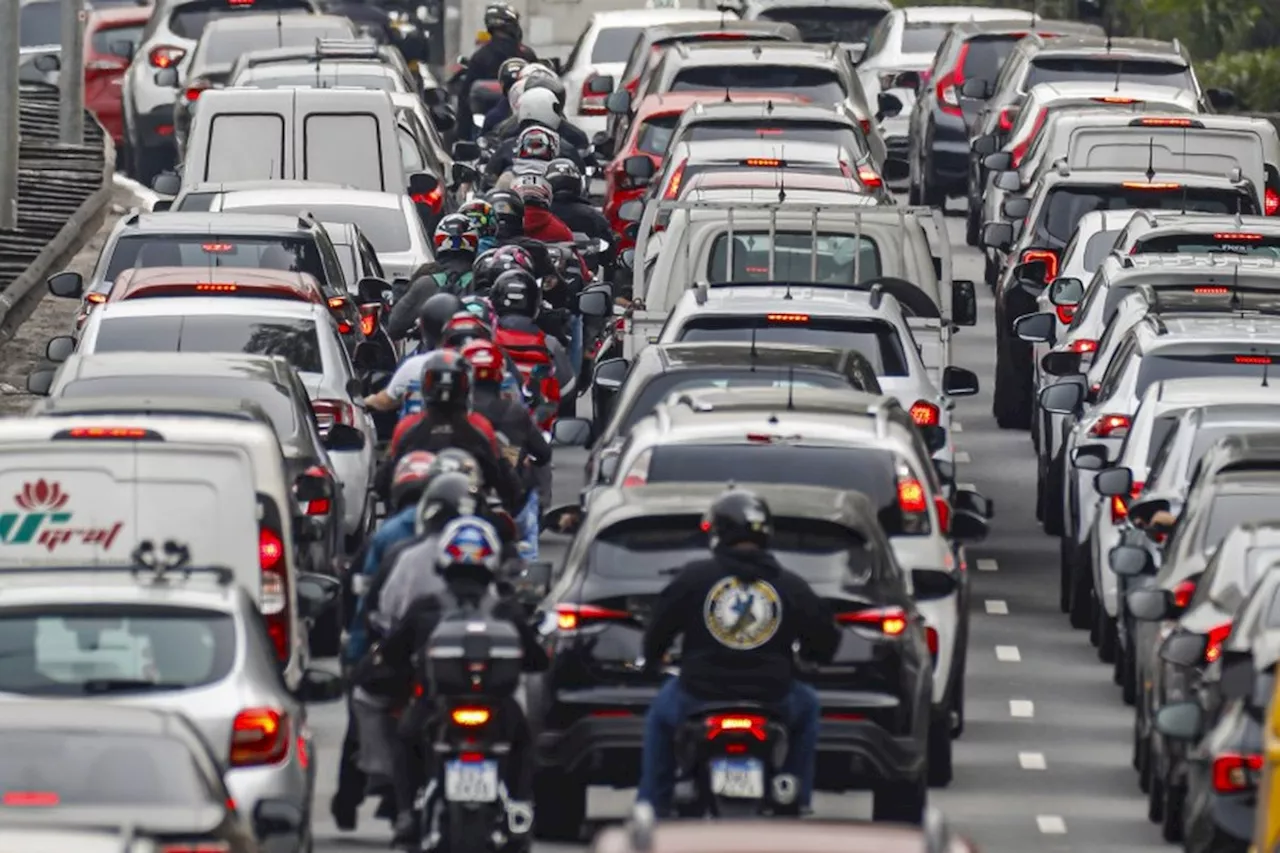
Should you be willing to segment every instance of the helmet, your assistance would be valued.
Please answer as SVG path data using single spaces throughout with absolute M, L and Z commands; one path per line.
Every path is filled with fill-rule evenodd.
M 472 373 L 477 383 L 499 384 L 505 380 L 507 374 L 505 360 L 502 350 L 490 340 L 474 340 L 462 347 L 461 354 L 471 367 Z
M 486 296 L 470 295 L 463 299 L 464 310 L 476 317 L 490 329 L 495 327 L 497 319 L 492 304 Z M 473 272 L 473 280 L 477 274 Z M 489 283 L 491 286 L 492 278 Z
M 533 62 L 527 64 L 520 74 L 521 79 L 528 79 L 537 76 L 557 76 L 554 70 L 547 65 L 541 62 Z
M 469 201 L 460 206 L 457 213 L 467 218 L 478 237 L 492 237 L 496 232 L 496 224 L 492 207 L 486 200 L 476 198 Z
M 492 34 L 504 33 L 519 41 L 523 36 L 519 15 L 511 6 L 504 2 L 493 3 L 486 7 L 484 14 L 484 24 L 487 31 Z
M 504 95 L 508 94 L 512 86 L 520 77 L 521 71 L 530 64 L 522 57 L 516 56 L 505 60 L 499 68 L 498 76 Z
M 524 203 L 517 194 L 509 190 L 499 190 L 490 194 L 488 199 L 493 209 L 497 226 L 497 234 L 499 238 L 505 238 L 523 235 Z
M 432 452 L 418 450 L 406 454 L 398 460 L 394 468 L 390 490 L 391 502 L 395 513 L 402 510 L 418 501 L 431 476 L 431 467 L 436 457 Z
M 550 208 L 553 197 L 551 186 L 542 176 L 534 174 L 527 174 L 516 177 L 512 182 L 512 190 L 522 199 L 526 208 L 531 207 L 546 209 Z
M 508 101 L 512 112 L 514 114 L 520 99 L 528 82 L 528 78 L 522 77 L 515 81 L 507 92 Z
M 451 411 L 463 410 L 467 407 L 469 400 L 471 378 L 466 364 L 457 352 L 450 350 L 440 350 L 429 354 L 424 365 L 421 386 L 421 392 L 427 407 Z
M 418 312 L 418 320 L 419 334 L 431 349 L 437 346 L 445 324 L 463 307 L 459 297 L 451 293 L 436 293 L 424 301 Z
M 549 162 L 544 177 L 551 188 L 555 198 L 580 198 L 582 194 L 582 175 L 576 164 L 566 158 L 560 158 Z
M 512 244 L 498 248 L 496 256 L 500 263 L 510 262 L 519 267 L 533 274 L 535 265 L 533 258 L 527 250 L 520 246 Z
M 536 320 L 540 310 L 542 300 L 540 288 L 532 275 L 523 269 L 516 269 L 502 273 L 495 282 L 491 296 L 498 314 L 502 316 L 513 314 L 521 315 Z
M 735 489 L 731 487 L 715 500 L 704 517 L 703 528 L 709 531 L 712 548 L 728 547 L 743 543 L 753 543 L 762 548 L 769 546 L 773 533 L 773 517 L 768 505 L 762 498 L 749 491 Z
M 445 528 L 449 522 L 461 516 L 474 515 L 480 503 L 480 494 L 466 475 L 460 472 L 449 472 L 433 477 L 424 491 L 418 505 L 417 527 L 420 533 L 435 533 Z
M 442 332 L 440 346 L 451 349 L 461 350 L 464 345 L 474 340 L 488 340 L 492 338 L 492 331 L 484 322 L 469 311 L 464 309 L 452 317 L 446 324 Z
M 488 584 L 493 580 L 501 562 L 501 540 L 493 525 L 481 518 L 474 516 L 462 516 L 450 521 L 440 534 L 436 565 L 436 572 L 453 580 L 469 580 L 482 584 Z
M 439 222 L 434 232 L 434 242 L 436 255 L 452 253 L 475 253 L 478 245 L 478 234 L 469 218 L 459 213 L 445 215 Z
M 467 477 L 475 489 L 479 490 L 482 484 L 482 479 L 479 465 L 474 456 L 462 449 L 450 447 L 437 454 L 431 466 L 429 480 L 433 482 L 439 476 L 452 473 L 460 473 Z
M 559 156 L 560 142 L 559 135 L 553 131 L 540 125 L 535 125 L 522 130 L 516 140 L 516 158 L 544 161 L 550 161 Z
M 562 116 L 567 100 L 567 93 L 563 83 L 557 76 L 539 73 L 535 73 L 528 76 L 523 95 L 527 97 L 529 93 L 538 89 L 545 89 L 551 92 L 556 98 L 559 107 L 558 112 Z
M 555 93 L 549 89 L 540 87 L 535 88 L 533 78 L 529 79 L 519 99 L 516 110 L 516 118 L 520 125 L 531 122 L 546 128 L 554 129 L 559 128 L 562 120 L 562 107 Z M 550 159 L 557 156 L 559 147 L 557 138 L 557 144 L 551 155 L 546 157 L 542 156 L 528 155 L 533 159 Z M 523 133 L 518 144 L 518 150 L 525 151 Z

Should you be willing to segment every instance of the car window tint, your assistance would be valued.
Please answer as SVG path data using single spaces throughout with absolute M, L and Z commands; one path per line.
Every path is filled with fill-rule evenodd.
M 1087 81 L 1101 82 L 1118 80 L 1123 84 L 1148 84 L 1195 91 L 1197 87 L 1190 68 L 1180 63 L 1162 62 L 1157 60 L 1109 59 L 1102 57 L 1059 57 L 1047 56 L 1033 59 L 1023 87 L 1024 92 L 1039 83 Z
M 874 28 L 887 13 L 884 9 L 818 5 L 814 6 L 790 6 L 761 10 L 758 19 L 793 24 L 805 42 L 827 44 L 833 42 L 845 44 L 866 42 Z
M 678 71 L 671 86 L 671 91 L 718 90 L 760 90 L 789 93 L 818 104 L 835 106 L 845 99 L 845 92 L 837 73 L 831 69 L 800 66 L 739 65 L 728 67 L 693 67 Z
M 61 45 L 61 9 L 63 0 L 40 0 L 21 5 L 19 16 L 19 47 L 29 47 Z
M 112 48 L 129 46 L 131 50 L 135 49 L 141 41 L 144 26 L 140 24 L 128 24 L 116 25 L 108 23 L 104 23 L 94 30 L 91 36 L 91 48 L 94 52 L 106 55 L 124 56 L 123 52 L 118 52 Z
M 404 213 L 399 207 L 392 208 L 347 204 L 317 204 L 309 202 L 306 206 L 307 211 L 323 222 L 337 222 L 355 225 L 366 235 L 377 251 L 393 253 L 408 251 L 411 247 L 410 236 Z M 299 205 L 277 204 L 237 206 L 233 195 L 226 200 L 223 210 L 235 210 L 253 213 L 268 213 L 293 215 L 299 212 Z
M 376 116 L 364 113 L 322 114 L 313 112 L 304 118 L 304 149 L 301 167 L 303 179 L 311 181 L 342 184 L 365 190 L 401 192 L 404 188 L 399 187 L 392 189 L 387 186 L 381 156 L 382 149 L 380 128 Z
M 1148 447 L 1146 463 L 1149 469 L 1153 464 L 1157 454 L 1173 431 L 1183 413 L 1183 409 L 1169 412 L 1154 419 Z
M 681 136 L 681 141 L 696 142 L 753 139 L 758 138 L 772 140 L 782 143 L 797 141 L 818 143 L 858 151 L 862 150 L 858 135 L 849 126 L 828 122 L 795 121 L 771 122 L 754 119 L 727 121 L 704 121 L 691 124 Z
M 1082 262 L 1085 272 L 1090 273 L 1095 272 L 1112 250 L 1119 232 L 1115 230 L 1109 231 L 1104 230 L 1091 235 L 1087 241 L 1083 253 Z
M 205 234 L 174 235 L 139 233 L 122 236 L 116 243 L 103 278 L 106 283 L 111 283 L 125 270 L 139 268 L 172 267 L 211 269 L 230 267 L 276 270 L 305 273 L 324 283 L 329 279 L 315 241 L 304 237 L 240 236 Z
M 707 280 L 712 283 L 763 281 L 787 281 L 795 283 L 855 284 L 878 278 L 883 274 L 878 244 L 870 237 L 818 232 L 816 244 L 811 233 L 779 231 L 771 236 L 768 231 L 734 231 L 731 259 L 729 233 L 718 235 L 712 244 L 706 272 Z M 773 275 L 770 279 L 770 254 L 773 258 Z M 816 279 L 813 260 L 816 253 Z
M 357 259 L 357 253 L 355 247 L 345 243 L 334 243 L 335 249 L 340 263 L 345 281 L 349 283 L 357 283 L 362 276 L 356 265 Z
M 590 63 L 608 63 L 623 62 L 629 55 L 643 31 L 641 27 L 615 27 L 600 30 L 597 34 L 590 58 Z
M 1013 51 L 1015 45 L 1025 34 L 1017 33 L 975 37 L 967 40 L 962 69 L 963 79 L 981 79 L 989 82 L 994 81 L 1005 61 Z
M 951 24 L 933 23 L 908 23 L 903 30 L 901 48 L 901 53 L 926 53 L 931 55 L 935 53 L 949 30 Z
M 1264 257 L 1280 260 L 1280 235 L 1247 234 L 1237 231 L 1225 231 L 1215 234 L 1178 234 L 1158 235 L 1145 239 L 1138 239 L 1132 254 L 1159 253 L 1182 254 L 1195 254 L 1218 253 Z
M 1141 360 L 1135 392 L 1140 398 L 1153 382 L 1171 379 L 1225 376 L 1254 376 L 1261 379 L 1265 365 L 1260 365 L 1256 359 L 1270 359 L 1266 356 L 1260 356 L 1250 353 L 1247 346 L 1242 346 L 1243 354 L 1178 352 L 1176 348 L 1170 348 L 1174 352 L 1164 353 L 1159 351 L 1147 354 Z
M 1270 422 L 1205 425 L 1196 431 L 1187 463 L 1187 471 L 1193 470 L 1210 448 L 1223 438 L 1265 432 L 1275 432 L 1280 426 L 1280 411 L 1277 411 L 1275 421 Z
M 743 314 L 739 316 L 693 316 L 680 331 L 679 340 L 689 342 L 722 341 L 796 344 L 855 351 L 864 356 L 874 369 L 877 377 L 909 375 L 899 336 L 892 324 L 879 320 L 860 318 L 828 318 L 791 315 L 780 321 L 771 321 L 766 317 Z
M 212 117 L 203 180 L 214 183 L 253 180 L 281 179 L 285 155 L 284 121 L 282 116 L 269 114 L 223 113 Z
M 1084 214 L 1096 210 L 1145 209 L 1170 210 L 1234 215 L 1238 211 L 1245 216 L 1257 213 L 1256 204 L 1249 194 L 1226 188 L 1188 187 L 1175 190 L 1156 190 L 1112 186 L 1098 187 L 1062 185 L 1050 189 L 1048 198 L 1041 208 L 1038 228 L 1063 245 L 1070 239 Z
M 94 345 L 94 352 L 218 352 L 284 356 L 297 371 L 323 373 L 320 346 L 315 323 L 312 319 L 263 318 L 241 315 L 196 315 L 188 317 L 124 317 L 102 320 Z
M 1231 529 L 1240 525 L 1280 518 L 1280 495 L 1273 492 L 1249 493 L 1232 492 L 1215 495 L 1211 501 L 1206 522 L 1201 528 L 1199 546 L 1202 552 L 1209 552 L 1218 547 L 1222 540 Z
M 290 16 L 288 20 L 281 19 L 282 25 L 278 26 L 274 15 L 259 15 L 262 25 L 258 28 L 225 30 L 216 28 L 200 41 L 197 60 L 202 69 L 220 66 L 229 68 L 239 56 L 245 53 L 282 47 L 313 45 L 317 39 L 352 38 L 351 26 L 336 26 L 331 22 L 307 20 L 309 16 Z
M 645 386 L 618 425 L 617 433 L 626 434 L 638 420 L 649 414 L 671 394 L 689 390 L 713 388 L 724 389 L 771 387 L 824 388 L 850 388 L 848 380 L 839 374 L 809 370 L 790 370 L 780 367 L 736 368 L 728 366 L 701 370 L 686 370 L 657 374 Z
M 661 156 L 667 151 L 676 125 L 681 117 L 678 113 L 664 116 L 654 116 L 645 120 L 639 131 L 636 142 L 638 152 Z

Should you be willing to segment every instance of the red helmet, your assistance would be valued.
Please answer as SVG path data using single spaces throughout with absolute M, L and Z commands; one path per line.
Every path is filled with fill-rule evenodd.
M 466 344 L 461 351 L 462 357 L 470 364 L 474 378 L 477 382 L 500 383 L 505 379 L 506 373 L 505 359 L 502 351 L 498 345 L 489 340 L 476 339 Z
M 480 318 L 468 311 L 463 311 L 456 313 L 447 321 L 442 331 L 440 341 L 441 347 L 461 350 L 467 342 L 478 339 L 492 339 L 492 331 Z

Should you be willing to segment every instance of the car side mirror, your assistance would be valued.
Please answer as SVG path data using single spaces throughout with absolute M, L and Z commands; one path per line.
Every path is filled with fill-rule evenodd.
M 1063 381 L 1047 386 L 1041 390 L 1039 396 L 1040 405 L 1043 410 L 1052 414 L 1071 415 L 1077 414 L 1083 405 L 1085 396 L 1083 383 L 1071 381 Z
M 584 87 L 584 94 L 597 95 L 595 96 L 607 95 L 613 92 L 615 87 L 615 80 L 613 76 L 594 74 L 588 78 Z
M 301 809 L 292 802 L 278 799 L 265 799 L 259 801 L 253 812 L 252 826 L 255 835 L 260 839 L 279 836 L 290 836 L 297 835 L 303 827 L 305 818 Z
M 906 89 L 915 92 L 920 89 L 922 81 L 921 75 L 915 71 L 908 70 L 901 72 L 891 81 L 890 88 Z
M 437 104 L 429 107 L 429 114 L 432 122 L 435 127 L 440 133 L 445 134 L 450 133 L 456 127 L 457 121 L 456 115 L 452 108 L 446 104 Z
M 623 164 L 624 173 L 634 181 L 649 181 L 654 175 L 656 170 L 652 159 L 646 155 L 635 155 L 624 159 Z
M 1100 443 L 1081 444 L 1071 450 L 1071 464 L 1078 469 L 1085 470 L 1099 471 L 1109 466 L 1110 462 L 1108 448 Z
M 1048 296 L 1050 303 L 1056 306 L 1068 307 L 1078 305 L 1084 296 L 1084 284 L 1079 278 L 1055 278 L 1049 285 Z
M 1233 109 L 1238 103 L 1237 98 L 1234 92 L 1230 90 L 1217 88 L 1210 88 L 1204 91 L 1210 106 L 1217 110 Z
M 420 95 L 422 102 L 431 108 L 442 106 L 448 104 L 448 94 L 446 90 L 438 87 L 426 89 Z
M 1105 497 L 1120 497 L 1129 498 L 1134 485 L 1133 472 L 1129 467 L 1113 467 L 1098 472 L 1094 478 L 1094 488 L 1099 495 Z
M 982 164 L 984 168 L 990 172 L 999 173 L 1003 173 L 1009 171 L 1012 167 L 1012 153 L 1005 151 L 997 151 L 984 157 Z
M 542 515 L 540 522 L 541 530 L 568 535 L 576 533 L 581 525 L 585 514 L 579 504 L 568 504 L 551 509 Z
M 984 157 L 996 152 L 998 147 L 996 139 L 994 135 L 988 134 L 975 138 L 971 144 L 971 149 L 976 156 Z
M 621 89 L 611 93 L 607 98 L 605 103 L 606 109 L 610 114 L 621 116 L 629 114 L 632 102 L 631 93 L 625 89 Z
M 1002 251 L 1008 251 L 1014 239 L 1014 233 L 1012 224 L 1008 222 L 988 222 L 983 225 L 981 236 L 981 242 L 985 248 Z
M 1052 344 L 1055 340 L 1057 319 L 1056 314 L 1045 312 L 1022 315 L 1013 322 L 1013 330 L 1017 338 L 1027 342 Z
M 961 86 L 960 95 L 965 98 L 977 100 L 986 100 L 990 95 L 990 84 L 985 80 L 978 78 L 972 78 L 965 81 Z
M 84 294 L 84 279 L 80 273 L 72 271 L 63 271 L 47 278 L 47 287 L 52 295 L 62 298 L 81 298 Z
M 1149 588 L 1130 591 L 1126 597 L 1126 602 L 1129 613 L 1141 621 L 1160 621 L 1171 617 L 1177 613 L 1172 598 L 1167 590 L 1160 588 Z
M 578 313 L 584 317 L 599 318 L 609 316 L 612 312 L 613 300 L 611 287 L 604 285 L 595 285 L 584 290 L 578 295 L 577 302 Z
M 319 669 L 308 669 L 303 672 L 297 692 L 298 698 L 305 703 L 311 704 L 335 701 L 343 698 L 345 694 L 345 686 L 342 678 L 338 674 Z
M 478 182 L 480 175 L 479 171 L 470 164 L 456 161 L 450 166 L 450 179 L 451 187 L 455 188 L 467 184 L 474 184 Z
M 305 621 L 314 622 L 337 602 L 342 588 L 341 582 L 335 578 L 315 573 L 299 573 L 297 580 L 297 597 L 299 604 L 299 614 Z
M 1154 568 L 1154 563 L 1150 552 L 1145 548 L 1138 545 L 1122 544 L 1112 548 L 1108 555 L 1109 565 L 1113 573 L 1121 577 L 1135 577 L 1150 573 Z
M 154 83 L 159 87 L 166 88 L 177 88 L 179 81 L 179 77 L 177 69 L 171 66 L 156 71 L 153 76 Z
M 593 150 L 602 157 L 607 158 L 611 158 L 614 153 L 614 139 L 605 131 L 599 131 L 592 136 L 591 143 Z
M 1052 376 L 1065 377 L 1075 375 L 1079 375 L 1082 362 L 1082 353 L 1065 350 L 1052 350 L 1043 356 L 1041 363 L 1042 370 L 1047 374 Z
M 74 353 L 76 345 L 75 338 L 70 336 L 56 336 L 47 342 L 45 350 L 45 358 L 54 363 L 61 363 L 65 361 Z
M 359 280 L 356 288 L 358 297 L 363 304 L 377 303 L 381 304 L 387 301 L 391 290 L 391 285 L 381 279 L 374 277 L 364 277 Z
M 913 569 L 911 575 L 911 579 L 914 599 L 918 601 L 927 601 L 945 598 L 955 593 L 959 586 L 958 580 L 949 572 L 932 569 Z
M 975 372 L 958 366 L 947 366 L 943 371 L 941 382 L 943 395 L 950 397 L 958 397 L 973 396 L 979 393 L 979 381 Z
M 352 353 L 352 363 L 357 371 L 369 371 L 379 368 L 378 348 L 367 340 L 356 345 Z
M 350 425 L 336 423 L 330 426 L 323 440 L 324 447 L 328 450 L 338 452 L 363 450 L 365 446 L 365 436 L 361 431 Z
M 890 118 L 898 116 L 903 110 L 903 103 L 899 97 L 887 92 L 880 92 L 877 96 L 877 110 L 876 119 L 881 120 L 885 118 Z
M 593 378 L 593 383 L 596 388 L 611 394 L 615 393 L 621 388 L 630 366 L 627 360 L 620 358 L 613 358 L 599 363 L 595 367 Z
M 989 524 L 986 520 L 971 512 L 953 509 L 950 520 L 949 536 L 955 541 L 966 544 L 979 542 L 985 539 L 989 531 Z
M 173 172 L 163 172 L 155 176 L 152 182 L 152 190 L 158 194 L 168 196 L 175 196 L 181 191 L 181 181 L 177 174 Z
M 411 196 L 427 196 L 438 190 L 440 186 L 439 179 L 434 175 L 423 172 L 419 172 L 409 175 L 408 189 Z
M 1017 172 L 1011 171 L 1005 171 L 997 174 L 993 181 L 993 185 L 999 189 L 1008 192 L 1016 192 L 1022 190 L 1022 182 Z M 1002 214 L 1009 218 L 1020 218 L 1011 212 L 1006 212 L 1002 204 Z M 1028 204 L 1029 209 L 1029 199 Z
M 592 437 L 592 426 L 590 421 L 582 418 L 563 418 L 556 421 L 552 429 L 552 438 L 555 446 L 568 447 L 586 447 L 590 445 Z
M 632 199 L 620 205 L 617 215 L 620 221 L 630 223 L 637 223 L 642 219 L 644 211 L 644 202 L 640 199 Z M 648 163 L 648 158 L 644 158 Z
M 960 326 L 973 326 L 977 324 L 977 317 L 978 307 L 975 282 L 968 280 L 953 280 L 951 289 L 952 303 L 951 309 L 952 315 L 951 319 L 954 324 Z
M 1031 200 L 1024 197 L 1012 197 L 1005 200 L 1001 205 L 1001 215 L 1005 218 L 1011 220 L 1023 219 L 1029 214 L 1031 207 Z M 997 186 L 1003 189 L 1020 189 L 1020 182 L 1015 187 L 1000 186 L 1000 180 L 1007 175 L 1014 175 L 1016 181 L 1016 173 L 1004 172 L 997 179 Z
M 48 396 L 51 390 L 56 370 L 44 368 L 33 371 L 26 378 L 26 389 L 28 393 L 37 396 Z
M 1190 633 L 1177 633 L 1169 636 L 1160 647 L 1159 654 L 1160 658 L 1167 662 L 1184 667 L 1193 667 L 1203 662 L 1207 643 L 1206 635 Z
M 994 503 L 971 486 L 960 486 L 955 489 L 952 498 L 952 504 L 954 509 L 972 513 L 982 519 L 989 520 L 994 517 Z
M 454 161 L 474 161 L 479 159 L 481 155 L 481 150 L 479 145 L 472 141 L 464 140 L 460 140 L 453 143 L 451 151 L 451 156 Z
M 910 176 L 910 168 L 906 160 L 891 159 L 885 161 L 882 165 L 880 170 L 882 179 L 887 182 L 892 183 L 908 180 Z
M 1197 740 L 1201 736 L 1203 725 L 1203 711 L 1197 703 L 1189 701 L 1166 704 L 1160 708 L 1155 715 L 1154 724 L 1157 731 L 1173 740 L 1192 741 Z

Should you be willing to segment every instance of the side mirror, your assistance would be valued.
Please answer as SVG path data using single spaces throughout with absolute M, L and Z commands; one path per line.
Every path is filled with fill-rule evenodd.
M 535 603 L 545 597 L 550 587 L 553 571 L 553 564 L 548 561 L 535 561 L 526 563 L 525 568 L 513 583 L 517 597 L 522 600 Z
M 913 597 L 917 600 L 935 600 L 950 596 L 957 590 L 959 585 L 956 579 L 951 573 L 934 569 L 913 569 L 911 575 Z
M 367 277 L 359 279 L 356 289 L 359 298 L 362 304 L 377 303 L 384 303 L 390 294 L 391 286 L 381 279 L 373 277 Z
M 656 170 L 653 162 L 648 155 L 635 155 L 624 159 L 623 168 L 626 175 L 636 181 L 649 181 L 654 175 Z
M 333 486 L 327 477 L 302 475 L 294 483 L 294 495 L 299 503 L 309 503 L 313 501 L 331 499 L 333 495 Z
M 1063 350 L 1052 350 L 1044 355 L 1041 361 L 1041 366 L 1045 373 L 1054 376 L 1063 377 L 1081 374 L 1082 353 Z
M 1210 105 L 1216 110 L 1233 109 L 1237 104 L 1237 99 L 1234 91 L 1217 88 L 1210 88 L 1205 91 L 1205 95 Z
M 642 219 L 644 211 L 644 202 L 640 199 L 632 199 L 620 205 L 617 215 L 620 221 L 631 223 L 638 223 Z M 643 158 L 647 161 L 649 158 Z
M 52 295 L 63 298 L 81 298 L 84 293 L 84 279 L 80 273 L 72 271 L 63 271 L 47 278 L 47 287 Z
M 577 300 L 578 313 L 584 317 L 592 317 L 596 318 L 609 316 L 612 312 L 613 301 L 611 288 L 604 286 L 594 286 L 586 289 L 579 294 Z
M 168 67 L 156 71 L 153 76 L 153 80 L 157 86 L 165 88 L 177 88 L 179 81 L 179 77 L 177 69 L 173 67 Z
M 1083 298 L 1085 288 L 1083 283 L 1080 279 L 1067 277 L 1069 278 L 1056 278 L 1050 283 L 1047 295 L 1050 303 L 1056 306 L 1077 306 Z
M 956 487 L 952 500 L 952 504 L 954 509 L 971 513 L 982 519 L 989 520 L 994 517 L 994 506 L 992 502 L 974 488 L 967 486 Z
M 1053 384 L 1042 389 L 1039 395 L 1039 402 L 1042 409 L 1052 414 L 1075 415 L 1080 409 L 1085 399 L 1085 388 L 1080 382 L 1065 381 Z
M 1008 171 L 1012 168 L 1012 153 L 1007 151 L 997 151 L 986 156 L 983 160 L 982 164 L 985 169 L 991 172 L 1002 173 Z
M 1171 500 L 1152 496 L 1138 499 L 1131 502 L 1128 508 L 1128 518 L 1135 524 L 1146 525 L 1150 523 L 1154 516 L 1160 513 L 1169 513 L 1171 509 Z
M 1007 192 L 1016 192 L 1022 190 L 1022 182 L 1017 172 L 1009 171 L 1005 171 L 997 174 L 993 181 L 993 185 L 997 188 Z M 1017 218 L 1013 213 L 1004 213 L 1009 218 Z
M 478 160 L 482 154 L 479 145 L 473 141 L 463 140 L 454 142 L 451 151 L 451 156 L 454 161 L 471 161 Z
M 936 453 L 946 447 L 948 438 L 947 431 L 945 428 L 938 425 L 925 425 L 916 427 L 927 449 L 930 454 Z
M 440 186 L 438 178 L 431 174 L 423 172 L 418 172 L 410 175 L 408 189 L 411 196 L 426 196 L 438 190 Z
M 1024 341 L 1032 343 L 1044 343 L 1053 344 L 1056 332 L 1057 318 L 1055 314 L 1046 312 L 1027 314 L 1017 318 L 1013 324 L 1013 331 L 1018 338 Z
M 880 120 L 897 116 L 902 112 L 904 104 L 897 96 L 887 92 L 880 92 L 877 96 L 877 110 L 876 119 Z
M 977 305 L 976 286 L 972 280 L 952 280 L 952 323 L 961 326 L 973 326 L 977 324 Z
M 944 370 L 941 378 L 942 392 L 947 397 L 958 397 L 973 396 L 979 393 L 979 381 L 976 373 L 965 368 L 954 366 L 947 366 Z
M 305 703 L 319 703 L 335 701 L 343 698 L 345 694 L 343 679 L 335 673 L 317 669 L 307 669 L 303 673 L 297 692 L 298 698 Z
M 456 126 L 458 120 L 454 112 L 448 105 L 438 104 L 429 107 L 429 114 L 433 124 L 440 133 L 446 134 L 452 131 Z
M 443 88 L 433 88 L 425 89 L 421 94 L 421 99 L 423 103 L 430 107 L 436 107 L 443 106 L 448 104 L 448 94 Z
M 1113 547 L 1109 553 L 1108 558 L 1111 571 L 1120 577 L 1137 577 L 1151 572 L 1154 568 L 1154 562 L 1150 553 L 1146 548 L 1136 545 L 1123 544 Z
M 608 112 L 614 115 L 625 115 L 629 114 L 632 102 L 631 93 L 625 89 L 612 92 L 606 99 L 605 105 Z
M 342 586 L 340 581 L 335 578 L 314 573 L 299 573 L 297 580 L 297 597 L 299 604 L 299 615 L 305 620 L 314 622 L 337 602 Z
M 289 801 L 274 799 L 265 799 L 258 802 L 254 810 L 252 824 L 254 833 L 260 840 L 272 837 L 298 835 L 304 824 L 304 815 L 299 807 Z
M 480 175 L 479 171 L 468 163 L 454 161 L 450 168 L 450 176 L 451 186 L 456 187 L 466 184 L 475 184 L 479 179 Z
M 1169 636 L 1160 647 L 1159 654 L 1164 661 L 1183 667 L 1192 667 L 1204 662 L 1204 655 L 1207 645 L 1207 640 L 1204 635 L 1189 633 L 1176 633 Z
M 988 534 L 989 526 L 986 520 L 971 512 L 959 510 L 953 510 L 950 521 L 950 538 L 961 543 L 975 543 L 984 540 Z
M 580 418 L 564 418 L 556 421 L 552 429 L 552 438 L 555 446 L 570 447 L 585 447 L 590 445 L 592 436 L 591 421 Z
M 614 77 L 602 75 L 594 74 L 588 78 L 584 87 L 584 94 L 597 95 L 595 96 L 607 95 L 613 92 L 615 85 Z
M 1031 207 L 1031 200 L 1024 197 L 1013 197 L 1005 200 L 1001 206 L 1001 215 L 1005 218 L 1011 220 L 1023 219 L 1029 214 Z M 997 186 L 1002 189 L 1020 189 L 1020 183 L 1013 187 L 999 185 L 1005 175 L 1014 175 L 1016 181 L 1016 173 L 1004 172 L 997 179 Z
M 1192 741 L 1196 740 L 1201 736 L 1203 725 L 1203 711 L 1197 703 L 1188 701 L 1168 704 L 1160 708 L 1155 715 L 1154 724 L 1157 731 L 1166 736 L 1175 740 Z
M 593 386 L 610 393 L 616 393 L 623 383 L 630 366 L 627 360 L 620 358 L 614 358 L 599 363 L 595 366 L 593 378 Z
M 352 364 L 359 371 L 370 371 L 375 369 L 379 366 L 378 349 L 374 344 L 365 341 L 356 345 L 352 354 Z
M 75 351 L 76 341 L 72 336 L 56 336 L 47 342 L 45 350 L 45 356 L 50 362 L 61 363 L 67 360 Z
M 910 176 L 910 167 L 906 161 L 898 159 L 889 159 L 884 162 L 881 168 L 881 176 L 884 181 L 892 183 L 908 180 Z
M 323 440 L 323 444 L 327 450 L 338 452 L 363 450 L 365 446 L 365 435 L 359 430 L 349 425 L 334 423 L 329 429 Z
M 983 157 L 987 156 L 996 152 L 998 147 L 995 136 L 989 134 L 978 137 L 974 139 L 971 145 L 972 152 L 978 156 Z
M 1098 472 L 1094 478 L 1094 489 L 1100 495 L 1106 497 L 1120 497 L 1129 498 L 1133 487 L 1133 471 L 1127 467 L 1114 467 Z
M 128 60 L 132 59 L 136 51 L 136 44 L 132 41 L 125 38 L 120 40 L 114 40 L 109 43 L 108 49 L 111 54 Z
M 965 98 L 977 100 L 986 100 L 990 95 L 990 84 L 985 80 L 978 78 L 972 78 L 965 81 L 962 85 L 960 91 L 960 95 Z
M 921 86 L 921 76 L 918 72 L 909 70 L 899 73 L 891 82 L 889 88 L 896 88 L 909 90 L 914 92 L 919 90 Z
M 618 258 L 618 266 L 624 270 L 634 271 L 635 265 L 635 248 L 627 248 L 621 252 Z
M 1007 222 L 988 222 L 983 225 L 981 236 L 981 242 L 985 248 L 1002 251 L 1008 251 L 1014 239 L 1013 225 Z
M 48 396 L 50 392 L 56 372 L 55 370 L 46 368 L 33 371 L 26 378 L 26 389 L 28 393 L 37 396 Z
M 168 196 L 175 196 L 181 191 L 181 182 L 177 174 L 170 172 L 162 172 L 155 177 L 152 182 L 152 188 L 157 194 Z
M 609 158 L 613 156 L 614 150 L 614 139 L 605 131 L 599 131 L 593 135 L 591 141 L 592 147 L 597 154 L 604 158 Z
M 1043 288 L 1048 272 L 1048 263 L 1043 260 L 1032 260 L 1018 263 L 1013 268 L 1012 273 L 1015 280 L 1019 282 L 1035 285 L 1038 290 Z
M 867 44 L 865 43 L 850 44 L 846 49 L 847 54 L 851 63 L 855 66 L 862 62 L 866 54 Z
M 582 508 L 579 504 L 570 504 L 551 509 L 542 515 L 540 525 L 542 530 L 569 535 L 576 533 L 581 525 L 584 515 Z
M 1128 610 L 1139 621 L 1159 621 L 1172 617 L 1176 612 L 1172 599 L 1167 590 L 1159 588 L 1133 590 L 1127 594 L 1126 599 Z
M 1110 463 L 1108 449 L 1105 445 L 1097 443 L 1079 445 L 1071 451 L 1071 461 L 1074 467 L 1083 470 L 1099 471 L 1107 467 Z

